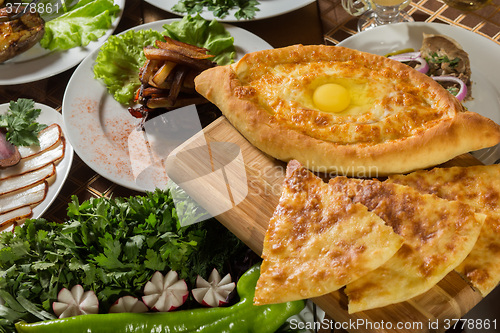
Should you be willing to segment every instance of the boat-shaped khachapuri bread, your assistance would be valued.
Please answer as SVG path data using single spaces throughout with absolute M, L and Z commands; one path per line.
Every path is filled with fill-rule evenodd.
M 251 143 L 264 152 L 282 161 L 296 160 L 311 170 L 355 176 L 377 176 L 407 172 L 440 164 L 464 153 L 494 145 L 500 142 L 500 126 L 491 120 L 464 108 L 461 102 L 432 78 L 400 62 L 385 57 L 338 46 L 314 45 L 296 45 L 282 48 L 266 50 L 247 54 L 236 63 L 206 70 L 195 78 L 196 90 L 217 106 L 236 129 Z

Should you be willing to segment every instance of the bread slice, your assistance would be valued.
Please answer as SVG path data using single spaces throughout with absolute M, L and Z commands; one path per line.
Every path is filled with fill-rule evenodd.
M 378 215 L 404 239 L 404 244 L 394 256 L 381 266 L 346 286 L 345 291 L 349 299 L 348 311 L 352 313 L 385 306 L 408 300 L 425 292 L 435 285 L 462 262 L 471 251 L 475 244 L 486 216 L 475 212 L 467 204 L 443 199 L 431 194 L 423 194 L 409 186 L 382 182 L 377 180 L 362 180 L 337 177 L 330 180 L 329 184 L 341 192 L 345 193 L 354 201 L 367 206 L 368 210 Z
M 272 218 L 265 236 L 263 252 L 262 256 L 264 260 L 261 267 L 261 274 L 256 287 L 254 304 L 262 304 L 277 303 L 320 296 L 336 290 L 364 275 L 381 265 L 395 254 L 402 245 L 402 239 L 374 213 L 370 213 L 365 206 L 351 202 L 349 198 L 341 193 L 334 192 L 332 187 L 304 168 L 296 161 L 291 161 L 288 165 L 281 198 Z
M 500 165 L 480 165 L 476 166 L 443 168 L 437 168 L 427 171 L 419 171 L 406 175 L 396 175 L 389 178 L 386 182 L 408 185 L 424 193 L 431 193 L 445 199 L 458 201 L 470 205 L 476 212 L 485 214 L 486 218 L 477 242 L 469 255 L 455 270 L 461 274 L 484 296 L 490 293 L 500 282 Z

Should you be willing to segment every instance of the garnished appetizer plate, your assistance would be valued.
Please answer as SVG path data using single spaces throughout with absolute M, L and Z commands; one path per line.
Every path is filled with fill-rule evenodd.
M 115 5 L 119 6 L 121 10 L 117 14 L 117 16 L 113 23 L 106 33 L 96 41 L 90 42 L 86 47 L 76 47 L 63 51 L 50 51 L 37 44 L 25 52 L 0 64 L 0 85 L 7 85 L 22 84 L 36 81 L 51 77 L 60 73 L 77 65 L 88 55 L 99 47 L 115 30 L 121 18 L 125 4 L 125 0 L 114 0 Z
M 47 131 L 43 139 L 40 138 L 40 148 L 31 149 L 19 148 L 21 154 L 27 156 L 20 161 L 17 165 L 0 169 L 0 176 L 2 184 L 0 188 L 1 193 L 5 190 L 7 181 L 11 182 L 16 181 L 22 184 L 20 189 L 31 192 L 19 192 L 15 197 L 9 196 L 13 199 L 6 199 L 12 191 L 6 194 L 0 195 L 0 200 L 8 200 L 9 205 L 11 200 L 25 200 L 27 196 L 37 196 L 42 200 L 31 205 L 32 209 L 32 213 L 31 217 L 38 218 L 44 214 L 53 202 L 59 193 L 67 178 L 72 164 L 74 151 L 70 143 L 64 139 L 67 132 L 64 127 L 62 116 L 59 112 L 52 108 L 43 104 L 35 103 L 35 109 L 41 109 L 41 112 L 37 119 L 38 123 L 47 125 Z M 53 168 L 51 167 L 52 162 L 55 166 L 55 173 L 49 178 L 40 178 L 40 180 L 47 179 L 47 186 L 45 190 L 45 195 L 43 196 L 41 191 L 29 191 L 30 186 L 27 182 L 37 181 L 38 177 L 44 177 L 49 174 L 42 170 Z M 9 103 L 0 105 L 0 114 L 8 113 Z M 15 177 L 22 172 L 23 177 Z M 63 138 L 60 137 L 62 133 Z
M 478 34 L 459 27 L 444 24 L 434 23 L 415 22 L 381 26 L 351 36 L 337 45 L 381 55 L 400 50 L 411 48 L 418 51 L 422 45 L 423 33 L 446 35 L 456 40 L 468 54 L 470 59 L 472 75 L 472 100 L 464 102 L 466 108 L 491 119 L 500 124 L 500 80 L 500 68 L 495 65 L 500 50 L 500 46 L 488 39 Z M 489 164 L 497 162 L 500 158 L 500 149 L 499 145 L 471 153 L 484 163 Z
M 94 78 L 93 68 L 99 50 L 94 50 L 77 68 L 69 82 L 63 100 L 63 116 L 65 125 L 68 131 L 68 138 L 77 153 L 87 165 L 104 177 L 120 185 L 133 190 L 142 191 L 152 190 L 156 187 L 164 187 L 168 180 L 164 173 L 158 172 L 149 172 L 147 177 L 138 182 L 137 168 L 131 163 L 131 153 L 137 145 L 143 139 L 141 131 L 136 130 L 140 120 L 131 116 L 127 107 L 117 102 L 108 92 L 104 84 Z M 243 29 L 228 25 L 224 25 L 226 29 L 234 39 L 237 59 L 250 52 L 272 48 L 272 46 L 259 37 Z M 146 24 L 135 27 L 131 30 L 152 30 L 163 31 L 163 25 L 178 21 L 177 19 L 169 19 Z M 134 161 L 140 160 L 134 157 Z
M 231 10 L 226 17 L 220 18 L 215 17 L 212 11 L 205 10 L 200 13 L 202 17 L 208 20 L 216 19 L 222 22 L 229 22 L 250 21 L 264 19 L 282 15 L 301 8 L 314 2 L 314 0 L 260 0 L 257 6 L 259 10 L 255 13 L 255 17 L 251 20 L 237 19 L 234 14 L 236 10 Z M 184 14 L 176 12 L 171 8 L 178 3 L 178 0 L 147 0 L 145 1 L 163 10 L 180 15 L 184 15 Z

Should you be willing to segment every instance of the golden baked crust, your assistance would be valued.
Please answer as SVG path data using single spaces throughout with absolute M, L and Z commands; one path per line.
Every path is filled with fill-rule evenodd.
M 370 213 L 363 205 L 353 203 L 344 194 L 334 192 L 332 187 L 304 168 L 296 161 L 291 161 L 288 165 L 282 195 L 266 232 L 262 256 L 264 260 L 261 267 L 261 274 L 256 287 L 254 303 L 259 304 L 277 303 L 320 296 L 338 289 L 381 265 L 395 254 L 402 245 L 402 239 L 374 213 Z
M 460 103 L 434 80 L 408 66 L 384 57 L 336 46 L 314 45 L 306 46 L 296 45 L 283 48 L 247 54 L 236 64 L 206 70 L 195 79 L 197 91 L 220 108 L 229 121 L 254 145 L 269 155 L 284 161 L 296 159 L 309 169 L 354 176 L 373 176 L 400 173 L 436 165 L 463 153 L 497 144 L 500 140 L 500 127 L 492 121 L 472 112 L 465 111 Z M 338 114 L 323 112 L 316 108 L 312 99 L 313 92 L 318 86 L 329 82 L 338 83 L 348 87 L 352 95 L 352 103 L 346 110 Z
M 493 290 L 500 281 L 500 165 L 491 165 L 485 166 L 438 168 L 427 171 L 418 171 L 405 176 L 397 175 L 389 178 L 388 182 L 396 183 L 411 186 L 424 193 L 431 193 L 448 200 L 456 200 L 468 204 L 478 212 L 487 215 L 478 239 L 470 254 L 455 270 L 461 274 L 484 296 Z
M 28 50 L 41 40 L 45 31 L 45 23 L 38 13 L 28 10 L 26 14 L 19 18 L 11 21 L 4 22 L 0 22 L 0 64 Z M 24 7 L 13 6 L 0 8 L 0 16 L 11 16 L 22 11 Z
M 478 237 L 485 218 L 485 214 L 477 214 L 466 204 L 456 201 L 445 200 L 434 195 L 421 193 L 411 187 L 374 180 L 361 180 L 337 177 L 330 180 L 329 184 L 338 190 L 345 193 L 354 201 L 366 205 L 368 210 L 378 215 L 402 237 L 405 243 L 395 255 L 383 265 L 355 281 L 347 285 L 345 291 L 349 299 L 348 309 L 350 313 L 366 310 L 404 301 L 426 292 L 460 264 L 471 251 Z

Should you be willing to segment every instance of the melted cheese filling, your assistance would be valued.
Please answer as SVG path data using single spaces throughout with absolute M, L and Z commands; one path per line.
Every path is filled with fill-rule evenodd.
M 235 65 L 234 69 L 240 81 L 257 96 L 258 102 L 275 120 L 286 123 L 289 127 L 318 139 L 343 144 L 358 143 L 375 144 L 389 140 L 401 139 L 412 136 L 432 126 L 433 122 L 446 116 L 446 110 L 441 110 L 432 102 L 433 98 L 425 88 L 416 86 L 407 78 L 400 75 L 390 68 L 371 69 L 365 64 L 353 61 L 324 61 L 309 63 L 281 63 L 270 67 L 264 62 L 257 66 Z M 318 107 L 314 101 L 314 93 L 319 87 L 329 83 L 341 85 L 348 90 L 350 98 L 349 106 L 339 112 L 328 112 Z

